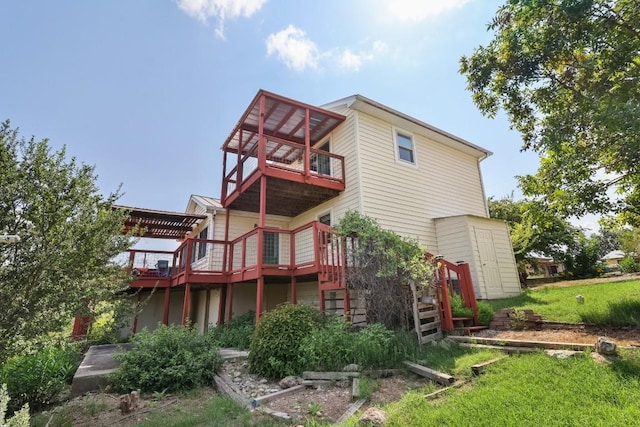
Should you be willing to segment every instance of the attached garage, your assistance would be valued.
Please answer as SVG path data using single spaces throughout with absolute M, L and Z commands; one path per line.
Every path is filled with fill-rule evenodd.
M 477 299 L 495 299 L 518 295 L 521 291 L 516 264 L 513 254 L 508 227 L 504 221 L 469 215 L 462 215 L 435 219 L 438 248 L 438 255 L 443 255 L 445 259 L 454 262 L 463 261 L 469 264 Z

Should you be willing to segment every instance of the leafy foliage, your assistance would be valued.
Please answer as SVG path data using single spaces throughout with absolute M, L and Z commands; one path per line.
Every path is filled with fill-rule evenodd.
M 120 362 L 120 366 L 112 376 L 112 380 L 115 390 L 128 393 L 132 390 L 139 389 L 150 392 L 164 390 L 171 392 L 190 389 L 209 383 L 214 372 L 220 369 L 222 361 L 218 348 L 209 334 L 202 335 L 194 328 L 173 325 L 167 326 L 159 324 L 157 329 L 150 333 L 145 329 L 132 338 L 133 350 L 126 352 L 117 353 L 113 356 Z
M 346 365 L 354 363 L 365 369 L 388 367 L 393 366 L 399 361 L 395 349 L 396 341 L 394 332 L 379 324 L 371 324 L 358 331 L 351 330 L 349 324 L 342 319 L 336 317 L 322 327 L 313 330 L 308 336 L 304 338 L 300 347 L 299 357 L 305 370 L 341 371 Z
M 630 255 L 628 255 L 618 262 L 619 267 L 622 272 L 629 273 L 640 272 L 640 263 L 637 259 Z
M 479 325 L 488 326 L 493 319 L 494 315 L 494 310 L 492 306 L 488 303 L 484 301 L 477 301 L 478 313 L 478 321 Z
M 350 289 L 359 291 L 359 295 L 364 297 L 368 323 L 381 323 L 390 329 L 410 329 L 413 325 L 411 306 L 412 296 L 410 286 L 411 282 L 423 289 L 428 289 L 433 282 L 434 274 L 434 265 L 425 258 L 425 250 L 415 241 L 403 238 L 391 231 L 382 229 L 376 221 L 355 211 L 348 211 L 335 227 L 347 244 L 347 265 L 355 267 L 347 269 L 347 285 Z
M 124 212 L 116 212 L 111 207 L 120 195 L 114 192 L 105 198 L 99 194 L 93 167 L 77 163 L 75 159 L 67 160 L 64 148 L 53 153 L 46 140 L 24 139 L 5 121 L 0 127 L 0 231 L 20 236 L 21 242 L 0 246 L 0 361 L 13 354 L 18 341 L 31 339 L 62 330 L 78 312 L 89 315 L 93 307 L 101 301 L 113 299 L 127 284 L 122 275 L 120 267 L 109 263 L 112 258 L 130 246 L 130 238 L 121 234 L 124 221 Z
M 0 388 L 0 426 L 17 427 L 30 427 L 30 417 L 28 404 L 14 414 L 11 418 L 7 419 L 6 415 L 10 400 L 9 393 L 8 395 L 6 384 L 2 384 Z
M 74 346 L 48 346 L 32 354 L 20 355 L 13 356 L 4 363 L 0 371 L 0 383 L 6 384 L 7 391 L 11 399 L 9 410 L 17 410 L 27 403 L 31 409 L 38 409 L 53 402 L 66 387 L 70 384 L 74 374 L 80 362 L 80 354 Z
M 320 327 L 324 320 L 319 311 L 309 306 L 283 303 L 271 311 L 264 314 L 261 319 L 250 346 L 249 360 L 251 372 L 272 379 L 279 379 L 288 375 L 297 375 L 302 371 L 303 365 L 299 357 L 301 343 L 311 332 Z
M 239 315 L 233 317 L 228 324 L 220 325 L 210 329 L 208 333 L 211 335 L 212 339 L 219 347 L 229 347 L 241 349 L 245 349 L 249 348 L 255 329 L 255 311 L 250 310 L 246 313 Z
M 453 294 L 450 299 L 450 304 L 453 317 L 473 317 L 473 312 L 471 308 L 465 306 L 464 302 L 461 296 L 457 294 Z
M 497 12 L 489 27 L 495 37 L 485 46 L 478 47 L 471 56 L 461 58 L 460 72 L 465 75 L 476 106 L 486 115 L 493 117 L 503 108 L 513 127 L 520 132 L 524 142 L 523 149 L 532 149 L 541 154 L 541 164 L 536 174 L 519 178 L 524 194 L 537 197 L 553 210 L 564 216 L 580 216 L 587 212 L 606 213 L 612 209 L 623 213 L 627 221 L 638 223 L 640 219 L 640 183 L 638 142 L 640 135 L 640 64 L 638 53 L 640 49 L 640 4 L 635 0 L 508 0 Z M 614 184 L 622 197 L 619 202 L 611 200 L 607 191 Z
M 588 238 L 581 234 L 572 245 L 567 249 L 564 259 L 565 272 L 569 278 L 578 279 L 598 277 L 603 274 L 605 270 L 604 266 L 599 261 L 599 251 L 598 240 L 596 236 L 592 236 Z

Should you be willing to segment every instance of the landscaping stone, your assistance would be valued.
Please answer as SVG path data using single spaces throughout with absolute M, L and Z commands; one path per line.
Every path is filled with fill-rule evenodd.
M 281 389 L 287 389 L 298 385 L 302 383 L 302 378 L 295 376 L 288 376 L 279 381 L 279 385 Z
M 361 415 L 358 421 L 358 425 L 367 426 L 377 427 L 381 427 L 385 425 L 387 421 L 387 413 L 379 408 L 374 407 L 370 407 Z
M 359 365 L 355 364 L 348 364 L 350 365 L 346 365 L 343 369 L 343 372 L 359 372 L 360 370 L 360 369 Z
M 599 337 L 596 341 L 595 348 L 596 352 L 603 355 L 615 355 L 617 352 L 617 348 L 616 343 L 612 341 L 605 337 Z
M 561 350 L 549 349 L 544 351 L 548 356 L 554 357 L 558 359 L 565 359 L 574 356 L 578 354 L 582 354 L 582 352 L 580 351 L 566 350 Z

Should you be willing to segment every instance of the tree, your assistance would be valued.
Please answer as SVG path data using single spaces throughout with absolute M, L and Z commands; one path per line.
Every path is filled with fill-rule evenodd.
M 98 302 L 110 299 L 127 287 L 120 267 L 109 262 L 113 257 L 128 248 L 131 242 L 129 237 L 122 234 L 125 213 L 113 210 L 111 206 L 120 195 L 113 193 L 105 198 L 99 194 L 93 167 L 77 163 L 74 158 L 67 162 L 65 148 L 52 153 L 47 140 L 24 139 L 6 120 L 0 126 L 0 232 L 19 235 L 21 239 L 18 243 L 0 246 L 0 362 L 9 355 L 14 345 L 63 330 L 77 313 L 91 309 Z
M 487 45 L 478 47 L 470 57 L 461 57 L 460 72 L 466 77 L 474 102 L 484 115 L 493 117 L 503 108 L 512 126 L 520 132 L 524 141 L 523 150 L 532 149 L 540 154 L 541 164 L 536 174 L 520 177 L 520 185 L 525 195 L 535 197 L 563 216 L 581 216 L 588 212 L 597 213 L 620 212 L 629 223 L 640 224 L 640 84 L 640 3 L 636 0 L 509 0 L 497 13 L 488 28 L 496 34 Z M 615 201 L 606 193 L 613 185 L 620 194 Z
M 531 254 L 536 253 L 545 255 L 558 260 L 563 258 L 566 248 L 572 245 L 579 231 L 567 221 L 545 208 L 543 204 L 530 200 L 524 200 L 514 201 L 513 195 L 499 199 L 489 198 L 488 205 L 491 218 L 506 220 L 509 227 L 514 253 L 516 260 L 521 267 L 523 263 L 534 263 Z

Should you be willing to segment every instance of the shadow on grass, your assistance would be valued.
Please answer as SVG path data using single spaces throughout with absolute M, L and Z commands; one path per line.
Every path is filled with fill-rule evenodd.
M 520 308 L 526 306 L 537 305 L 541 306 L 550 304 L 548 302 L 533 296 L 529 290 L 524 290 L 520 295 L 512 297 L 494 300 L 490 300 L 486 301 L 488 303 L 494 308 L 495 312 L 499 312 L 502 308 Z
M 640 379 L 640 350 L 620 350 L 619 354 L 620 358 L 612 363 L 611 367 L 615 372 L 624 377 L 631 377 Z
M 589 323 L 598 325 L 619 327 L 624 326 L 640 326 L 640 300 L 621 300 L 623 301 L 607 302 L 607 309 L 604 311 L 591 310 L 580 313 L 580 317 L 584 323 Z

